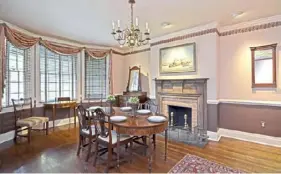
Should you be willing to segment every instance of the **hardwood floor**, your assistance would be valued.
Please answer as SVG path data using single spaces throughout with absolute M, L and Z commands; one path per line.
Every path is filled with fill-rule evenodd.
M 73 128 L 73 125 L 69 126 L 64 126 L 56 128 L 55 132 L 50 131 L 50 133 L 47 137 L 44 133 L 33 132 L 30 146 L 27 142 L 23 142 L 15 146 L 12 141 L 0 145 L 0 158 L 2 158 L 3 162 L 0 172 L 72 172 L 103 172 L 104 165 L 98 165 L 97 169 L 92 167 L 92 157 L 87 164 L 84 160 L 86 155 L 78 157 L 76 155 L 76 151 L 78 135 L 78 129 Z M 188 153 L 196 155 L 204 158 L 233 168 L 240 169 L 246 172 L 281 172 L 281 149 L 279 148 L 261 145 L 228 138 L 222 138 L 219 143 L 215 142 L 210 142 L 204 149 L 180 143 L 173 142 L 169 142 L 168 147 L 168 157 L 166 162 L 163 158 L 164 150 L 164 139 L 161 137 L 157 137 L 157 143 L 156 152 L 153 159 L 152 171 L 166 173 L 180 160 Z M 148 162 L 147 158 L 136 153 L 134 155 L 132 164 L 126 163 L 121 164 L 120 172 L 128 172 L 132 173 L 136 172 L 141 173 L 148 172 L 147 168 Z M 118 172 L 114 167 L 109 172 Z

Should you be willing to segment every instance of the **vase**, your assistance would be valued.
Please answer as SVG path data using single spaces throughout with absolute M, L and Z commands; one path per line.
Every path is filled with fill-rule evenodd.
M 109 114 L 112 115 L 113 113 L 113 103 L 115 102 L 111 101 L 107 101 L 109 105 Z
M 136 117 L 137 113 L 138 105 L 137 103 L 132 103 L 130 104 L 132 108 L 132 116 L 135 117 Z

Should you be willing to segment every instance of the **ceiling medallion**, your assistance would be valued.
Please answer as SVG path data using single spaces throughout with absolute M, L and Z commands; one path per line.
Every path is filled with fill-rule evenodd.
M 117 21 L 117 29 L 115 29 L 115 24 L 116 23 L 112 22 L 112 33 L 111 33 L 116 41 L 119 43 L 120 47 L 127 46 L 131 48 L 140 46 L 148 44 L 150 39 L 150 30 L 148 26 L 148 23 L 146 23 L 146 28 L 144 33 L 140 31 L 138 23 L 138 18 L 136 18 L 135 23 L 134 25 L 133 12 L 133 5 L 135 4 L 135 0 L 129 0 L 129 4 L 131 5 L 131 22 L 130 27 L 126 28 L 123 31 L 120 27 L 120 20 Z M 144 36 L 144 40 L 143 38 Z

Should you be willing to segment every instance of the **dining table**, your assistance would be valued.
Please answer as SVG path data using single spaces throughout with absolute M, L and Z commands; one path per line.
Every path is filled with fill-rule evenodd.
M 117 167 L 119 170 L 120 156 L 120 134 L 125 134 L 133 136 L 143 136 L 148 137 L 148 153 L 146 153 L 148 158 L 148 170 L 150 174 L 152 170 L 152 157 L 153 153 L 152 144 L 152 135 L 157 134 L 159 134 L 165 132 L 165 144 L 164 159 L 166 162 L 167 158 L 167 139 L 168 121 L 167 116 L 164 122 L 151 122 L 146 119 L 150 116 L 155 115 L 154 113 L 142 114 L 138 114 L 134 116 L 129 112 L 124 112 L 119 109 L 121 108 L 114 107 L 114 114 L 111 115 L 114 116 L 125 116 L 128 118 L 124 121 L 120 122 L 111 122 L 117 134 Z

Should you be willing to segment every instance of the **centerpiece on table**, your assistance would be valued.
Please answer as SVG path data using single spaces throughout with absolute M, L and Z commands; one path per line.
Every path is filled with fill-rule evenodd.
M 139 98 L 137 97 L 130 97 L 128 101 L 129 104 L 132 108 L 132 113 L 134 117 L 136 116 L 136 112 L 138 108 L 139 104 Z
M 113 104 L 115 103 L 116 99 L 117 98 L 113 95 L 109 95 L 107 98 L 107 102 L 109 105 L 109 113 L 112 114 L 113 112 Z

